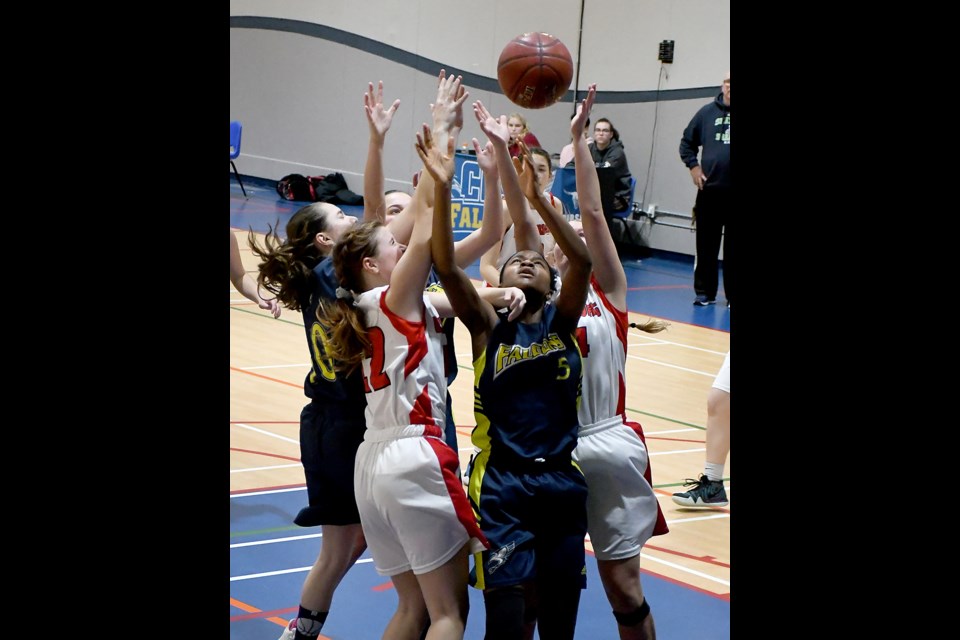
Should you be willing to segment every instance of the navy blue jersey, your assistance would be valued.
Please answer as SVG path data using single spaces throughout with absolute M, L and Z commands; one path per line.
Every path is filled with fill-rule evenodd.
M 496 451 L 504 446 L 519 458 L 568 458 L 577 443 L 582 366 L 579 347 L 573 331 L 555 329 L 556 305 L 549 305 L 544 308 L 542 320 L 534 325 L 516 321 L 508 322 L 502 317 L 493 331 L 486 350 L 475 363 L 475 415 L 477 423 L 471 438 L 474 445 L 480 449 Z
M 458 450 L 458 441 L 455 423 L 452 410 L 452 401 L 449 391 L 449 387 L 457 376 L 458 366 L 455 353 L 454 335 L 455 317 L 440 318 L 443 333 L 445 337 L 443 352 L 445 372 L 448 388 L 446 400 L 447 408 L 444 432 L 444 438 L 447 444 L 454 450 Z M 432 266 L 427 280 L 426 292 L 443 291 L 443 287 L 433 267 Z
M 454 332 L 455 318 L 451 317 L 449 318 L 441 318 L 443 332 L 446 337 L 446 341 L 444 345 L 444 354 L 445 372 L 448 386 L 453 382 L 457 375 L 458 369 L 454 348 Z M 443 292 L 443 286 L 432 266 L 427 281 L 426 291 L 431 292 Z
M 334 371 L 332 361 L 327 355 L 325 343 L 329 338 L 317 318 L 317 311 L 322 297 L 335 302 L 338 283 L 331 258 L 326 257 L 314 267 L 314 289 L 310 296 L 309 303 L 303 306 L 302 310 L 305 332 L 311 356 L 312 365 L 304 383 L 305 394 L 315 402 L 332 403 L 348 403 L 344 408 L 354 415 L 357 411 L 362 419 L 363 413 L 366 403 L 362 380 L 362 371 L 359 367 L 348 376 Z

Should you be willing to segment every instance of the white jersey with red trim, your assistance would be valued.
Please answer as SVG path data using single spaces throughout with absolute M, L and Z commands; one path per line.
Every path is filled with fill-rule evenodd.
M 618 311 L 606 297 L 595 277 L 591 276 L 586 302 L 576 332 L 581 351 L 583 366 L 583 392 L 578 414 L 581 430 L 625 412 L 625 367 L 627 344 L 628 317 L 626 311 Z
M 576 331 L 582 358 L 582 395 L 578 415 L 580 426 L 577 446 L 573 454 L 590 487 L 587 503 L 588 529 L 595 556 L 600 560 L 613 561 L 634 557 L 652 535 L 662 535 L 669 531 L 657 498 L 652 489 L 652 471 L 641 425 L 635 422 L 625 422 L 625 369 L 628 320 L 627 313 L 616 310 L 605 295 L 595 277 L 591 277 L 586 303 Z
M 443 344 L 446 338 L 442 331 L 439 314 L 424 293 L 424 314 L 422 322 L 410 322 L 396 315 L 386 307 L 385 296 L 389 286 L 385 285 L 365 292 L 357 298 L 357 307 L 364 315 L 372 348 L 372 356 L 362 361 L 364 388 L 367 400 L 365 417 L 368 430 L 390 429 L 414 424 L 433 425 L 444 428 L 447 386 L 444 368 Z

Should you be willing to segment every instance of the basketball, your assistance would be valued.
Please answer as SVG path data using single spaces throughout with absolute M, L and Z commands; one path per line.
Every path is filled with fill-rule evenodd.
M 547 33 L 525 33 L 510 41 L 503 49 L 500 55 L 497 68 L 498 81 L 503 94 L 513 103 L 523 108 L 538 109 L 552 105 L 562 98 L 568 89 L 573 77 L 573 62 L 569 49 L 557 38 Z

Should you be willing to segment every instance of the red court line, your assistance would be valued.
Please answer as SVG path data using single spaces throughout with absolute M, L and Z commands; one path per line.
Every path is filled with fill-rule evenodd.
M 730 564 L 717 561 L 715 557 L 711 556 L 696 556 L 678 551 L 648 544 L 643 547 L 660 551 L 666 553 L 694 560 L 700 561 L 705 563 L 723 567 L 730 568 Z
M 305 483 L 297 483 L 299 484 L 281 485 L 244 489 L 230 491 L 230 495 L 238 495 L 266 491 L 274 491 L 287 489 L 302 488 L 306 487 Z
M 294 383 L 251 372 L 236 367 L 230 366 L 230 369 L 239 373 L 242 373 L 256 377 L 294 387 L 299 389 L 303 387 L 303 382 Z
M 263 456 L 283 459 L 293 461 L 300 462 L 300 458 L 258 451 L 233 447 L 230 447 L 230 450 L 233 451 L 249 453 Z

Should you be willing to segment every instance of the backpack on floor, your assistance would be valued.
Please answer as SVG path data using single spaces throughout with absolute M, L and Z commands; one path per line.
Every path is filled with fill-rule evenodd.
M 312 179 L 300 174 L 289 174 L 280 179 L 277 183 L 276 188 L 278 195 L 286 200 L 297 201 L 316 201 L 316 193 L 312 181 Z
M 278 194 L 284 199 L 293 201 L 322 202 L 328 202 L 336 204 L 363 205 L 363 197 L 349 190 L 343 176 L 339 173 L 332 173 L 326 176 L 304 176 L 300 174 L 289 174 L 278 181 L 276 188 Z

